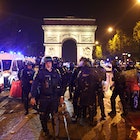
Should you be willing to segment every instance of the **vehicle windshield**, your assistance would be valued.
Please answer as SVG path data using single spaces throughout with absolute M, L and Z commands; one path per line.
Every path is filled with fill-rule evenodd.
M 21 60 L 17 60 L 18 69 L 20 70 L 23 69 L 24 65 L 23 61 Z
M 3 71 L 8 70 L 10 70 L 12 60 L 2 60 L 3 67 Z
M 17 63 L 16 59 L 15 61 L 13 61 L 12 71 L 18 71 Z

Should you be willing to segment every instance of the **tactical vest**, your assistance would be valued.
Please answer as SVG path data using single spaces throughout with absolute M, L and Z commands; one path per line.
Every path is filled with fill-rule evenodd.
M 45 70 L 43 72 L 43 78 L 41 84 L 41 93 L 45 96 L 53 96 L 51 97 L 57 96 L 58 92 L 59 89 L 60 91 L 60 80 L 59 75 L 56 70 L 52 70 L 52 72 L 47 72 L 49 71 Z

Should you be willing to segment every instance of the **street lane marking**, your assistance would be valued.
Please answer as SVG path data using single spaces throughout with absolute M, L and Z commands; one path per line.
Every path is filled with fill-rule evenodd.
M 5 117 L 1 116 L 0 118 L 0 122 L 7 118 L 8 117 Z
M 29 120 L 36 116 L 36 114 L 29 114 L 29 115 L 24 117 L 14 128 L 13 126 L 13 129 L 8 132 L 6 133 L 8 134 L 6 134 L 0 138 L 4 139 L 2 140 L 11 140 L 14 135 L 26 124 Z
M 1 109 L 0 112 L 0 116 L 2 116 L 6 110 L 5 109 Z
M 0 108 L 1 108 L 6 105 L 9 101 L 10 100 L 6 99 L 0 103 Z

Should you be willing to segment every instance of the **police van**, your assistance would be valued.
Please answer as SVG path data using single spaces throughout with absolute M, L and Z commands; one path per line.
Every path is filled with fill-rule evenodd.
M 19 54 L 13 53 L 1 52 L 0 55 L 0 90 L 3 90 L 5 88 L 11 87 L 9 86 L 11 85 L 13 80 L 15 81 L 18 80 L 18 73 L 19 69 L 23 67 L 24 57 L 22 54 L 18 53 Z

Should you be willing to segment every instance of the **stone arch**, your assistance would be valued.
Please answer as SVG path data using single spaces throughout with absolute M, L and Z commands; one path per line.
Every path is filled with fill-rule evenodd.
M 63 38 L 62 43 L 61 41 L 62 45 L 65 41 L 69 40 L 73 40 L 77 45 L 77 40 L 75 38 L 69 37 L 65 37 L 67 38 Z
M 77 47 L 77 61 L 82 57 L 87 57 L 91 59 L 92 59 L 92 52 L 95 40 L 95 32 L 97 27 L 95 24 L 95 19 L 88 19 L 70 18 L 44 18 L 44 25 L 42 25 L 42 29 L 44 30 L 44 41 L 45 51 L 45 55 L 56 56 L 61 58 L 62 56 L 62 45 L 64 41 L 68 39 L 72 39 L 75 40 Z

